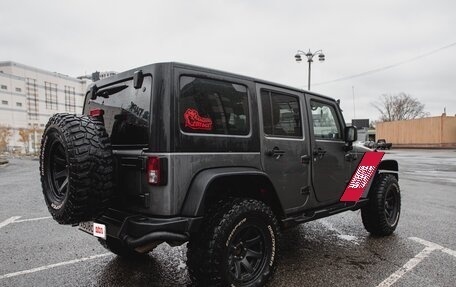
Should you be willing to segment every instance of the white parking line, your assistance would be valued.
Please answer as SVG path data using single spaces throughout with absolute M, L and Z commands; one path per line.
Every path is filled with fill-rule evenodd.
M 95 259 L 112 255 L 112 253 L 105 253 L 82 258 L 76 259 L 68 261 L 52 264 L 39 267 L 21 271 L 0 275 L 0 280 L 2 279 L 9 278 L 22 275 L 33 273 L 62 266 L 73 264 L 86 261 Z
M 422 244 L 428 247 L 432 247 L 437 250 L 439 250 L 443 252 L 453 256 L 456 257 L 456 251 L 453 250 L 442 246 L 437 244 L 420 238 L 414 237 L 410 237 L 409 239 L 413 240 Z
M 10 224 L 16 222 L 14 221 L 18 219 L 22 216 L 14 216 L 12 217 L 11 217 L 1 222 L 0 223 L 0 228 L 2 228 Z
M 40 217 L 36 218 L 24 219 L 20 220 L 16 220 L 12 223 L 18 223 L 25 222 L 34 221 L 48 219 L 53 218 L 50 216 L 46 217 Z
M 402 267 L 392 274 L 378 285 L 376 286 L 379 287 L 387 287 L 392 285 L 398 280 L 405 274 L 409 271 L 411 270 L 424 259 L 429 256 L 432 251 L 436 250 L 435 248 L 431 247 L 427 247 L 419 253 L 413 258 L 403 265 Z
M 456 257 L 456 251 L 453 250 L 423 239 L 415 237 L 409 237 L 409 239 L 422 244 L 426 246 L 424 249 L 413 258 L 406 263 L 399 269 L 379 284 L 377 287 L 387 287 L 392 285 L 398 280 L 405 274 L 412 269 L 423 260 L 429 256 L 433 251 L 439 250 L 455 257 Z
M 0 223 L 0 228 L 1 228 L 13 223 L 19 223 L 33 221 L 43 220 L 53 218 L 49 216 L 47 217 L 42 217 L 25 219 L 18 220 L 23 216 L 13 216 L 1 222 Z

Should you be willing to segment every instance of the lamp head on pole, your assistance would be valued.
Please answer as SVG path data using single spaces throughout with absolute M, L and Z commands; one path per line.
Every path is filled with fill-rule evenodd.
M 297 54 L 294 56 L 296 61 L 299 62 L 303 61 L 302 60 L 301 55 L 299 54 Z
M 319 56 L 319 61 L 321 62 L 325 61 L 325 55 L 322 53 L 320 53 Z

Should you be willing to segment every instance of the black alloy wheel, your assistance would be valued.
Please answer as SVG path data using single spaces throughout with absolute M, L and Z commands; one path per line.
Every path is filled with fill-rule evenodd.
M 68 191 L 69 181 L 69 167 L 68 163 L 67 158 L 63 144 L 59 141 L 53 141 L 51 145 L 49 154 L 48 167 L 50 171 L 48 174 L 48 179 L 51 192 L 49 194 L 51 198 L 52 203 L 56 207 L 62 204 Z
M 378 174 L 369 192 L 369 201 L 367 205 L 361 208 L 361 213 L 363 224 L 366 230 L 373 235 L 378 236 L 386 236 L 392 234 L 395 230 L 399 222 L 401 206 L 401 198 L 399 185 L 396 176 L 392 174 Z
M 398 192 L 395 186 L 389 186 L 389 187 L 386 192 L 385 198 L 385 202 L 384 207 L 386 219 L 388 223 L 390 226 L 394 226 L 397 222 L 398 218 Z
M 228 263 L 229 271 L 236 285 L 244 285 L 256 281 L 268 260 L 267 260 L 270 256 L 265 247 L 265 236 L 264 231 L 252 224 L 250 224 L 238 230 L 233 236 L 233 238 L 228 247 Z

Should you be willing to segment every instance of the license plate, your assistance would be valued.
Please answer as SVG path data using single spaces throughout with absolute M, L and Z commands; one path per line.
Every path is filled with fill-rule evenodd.
M 90 221 L 86 222 L 81 222 L 79 225 L 79 229 L 94 236 L 101 238 L 106 239 L 106 226 L 103 224 L 97 223 Z

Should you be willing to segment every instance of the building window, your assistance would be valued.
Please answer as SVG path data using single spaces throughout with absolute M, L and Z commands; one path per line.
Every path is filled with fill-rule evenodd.
M 65 109 L 67 112 L 74 113 L 75 111 L 75 87 L 65 86 L 64 93 L 65 91 Z
M 16 87 L 15 90 L 17 92 L 21 92 L 21 88 Z
M 58 109 L 57 94 L 57 84 L 52 83 L 48 82 L 45 82 L 45 98 L 46 108 L 52 110 L 56 110 Z
M 7 100 L 3 100 L 1 101 L 3 105 L 8 105 L 8 101 Z
M 26 78 L 26 86 L 27 102 L 28 108 L 27 106 L 29 120 L 38 120 L 39 104 L 38 100 L 38 96 L 36 80 L 30 78 Z
M 16 106 L 18 107 L 22 107 L 22 103 L 20 102 L 16 102 Z
M 7 90 L 7 86 L 5 85 L 1 85 L 1 89 Z

